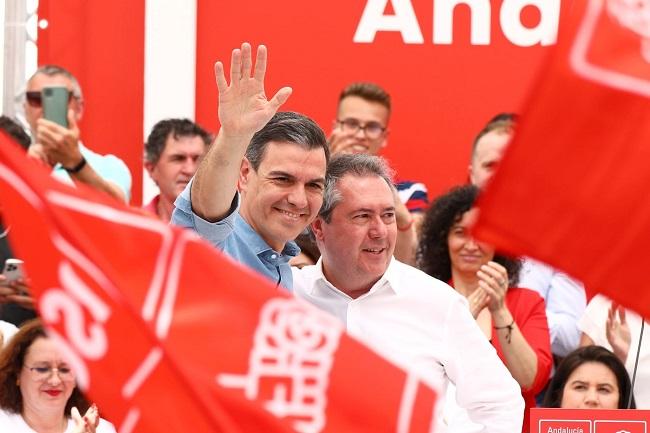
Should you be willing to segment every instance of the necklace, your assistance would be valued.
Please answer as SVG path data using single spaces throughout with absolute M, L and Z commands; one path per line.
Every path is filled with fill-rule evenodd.
M 4 232 L 0 233 L 0 239 L 1 239 L 5 238 L 10 231 L 11 227 L 12 226 L 10 226 L 6 228 Z

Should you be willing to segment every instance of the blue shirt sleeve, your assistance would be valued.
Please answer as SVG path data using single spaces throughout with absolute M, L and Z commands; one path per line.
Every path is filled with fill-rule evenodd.
M 234 230 L 234 223 L 240 204 L 239 194 L 237 193 L 233 200 L 229 214 L 221 220 L 216 222 L 211 222 L 204 219 L 194 213 L 191 204 L 191 187 L 194 179 L 192 179 L 174 202 L 175 208 L 172 214 L 171 224 L 191 229 L 195 231 L 200 236 L 216 247 L 221 248 L 226 239 L 231 235 Z

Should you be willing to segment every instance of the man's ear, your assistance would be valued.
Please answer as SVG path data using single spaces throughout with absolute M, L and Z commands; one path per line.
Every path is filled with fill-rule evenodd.
M 78 99 L 75 100 L 76 106 L 73 105 L 73 109 L 75 116 L 76 123 L 77 122 L 81 121 L 81 120 L 83 116 L 85 107 L 83 99 L 80 100 Z
M 313 233 L 316 240 L 318 240 L 322 241 L 324 238 L 323 229 L 323 225 L 326 223 L 320 218 L 322 217 L 317 217 L 311 224 L 311 229 Z
M 146 161 L 144 162 L 144 166 L 150 177 L 155 167 L 155 166 L 152 162 Z
M 245 156 L 242 160 L 240 167 L 239 182 L 238 182 L 240 190 L 245 190 L 249 180 L 249 178 L 253 170 L 254 170 L 249 160 Z
M 473 169 L 472 164 L 470 164 L 467 166 L 468 174 L 468 182 L 471 184 L 475 184 L 474 182 Z
M 387 128 L 384 132 L 384 134 L 381 146 L 380 147 L 382 150 L 386 148 L 388 144 L 388 140 L 391 130 Z

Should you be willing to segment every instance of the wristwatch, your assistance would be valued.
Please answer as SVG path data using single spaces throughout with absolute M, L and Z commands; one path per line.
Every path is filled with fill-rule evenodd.
M 63 167 L 68 173 L 73 174 L 80 172 L 86 165 L 87 163 L 86 159 L 82 156 L 82 158 L 80 162 L 76 165 L 74 167 L 70 168 L 63 166 Z

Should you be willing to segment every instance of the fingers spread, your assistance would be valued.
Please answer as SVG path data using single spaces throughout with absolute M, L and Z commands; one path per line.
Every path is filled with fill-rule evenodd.
M 257 55 L 255 64 L 254 77 L 256 80 L 263 81 L 265 77 L 265 75 L 267 64 L 267 51 L 265 45 L 259 45 L 257 51 Z
M 249 78 L 251 73 L 252 65 L 252 58 L 251 47 L 249 43 L 245 42 L 241 46 L 242 58 L 242 63 L 241 76 L 245 79 Z
M 231 69 L 230 71 L 231 85 L 237 85 L 237 84 L 241 78 L 241 49 L 235 49 L 232 51 L 231 62 Z
M 269 102 L 272 108 L 272 109 L 276 110 L 287 101 L 293 90 L 289 87 L 284 87 L 279 90 Z
M 219 93 L 223 92 L 227 89 L 228 85 L 225 76 L 224 68 L 222 62 L 217 61 L 214 66 L 215 76 L 216 82 L 218 89 Z

